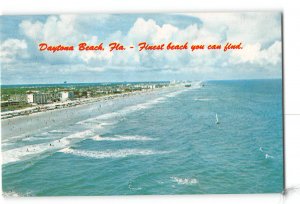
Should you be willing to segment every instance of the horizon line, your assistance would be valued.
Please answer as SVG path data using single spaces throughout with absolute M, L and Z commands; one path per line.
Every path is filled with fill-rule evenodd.
M 46 83 L 29 83 L 11 84 L 1 84 L 0 82 L 0 86 L 4 86 L 23 85 L 63 85 L 82 84 L 97 84 L 122 83 L 145 83 L 164 82 L 170 82 L 174 81 L 183 82 L 198 82 L 217 81 L 231 81 L 250 80 L 269 80 L 282 79 L 282 77 L 277 77 L 279 78 L 254 78 L 246 79 L 248 78 L 242 79 L 217 79 L 199 80 L 168 80 L 150 81 L 116 81 L 98 82 L 71 82 L 63 83 L 65 82 L 58 83 L 60 82 Z

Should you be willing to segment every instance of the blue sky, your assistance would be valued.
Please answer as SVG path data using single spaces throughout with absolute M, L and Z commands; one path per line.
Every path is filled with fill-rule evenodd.
M 193 13 L 171 14 L 128 14 L 74 15 L 14 16 L 0 16 L 0 31 L 1 37 L 0 42 L 1 84 L 51 83 L 74 82 L 142 81 L 167 80 L 251 79 L 262 78 L 281 78 L 281 12 L 248 12 L 246 13 Z M 101 52 L 39 52 L 38 43 L 45 42 L 52 45 L 64 44 L 69 45 L 76 45 L 82 41 L 96 45 L 102 42 L 107 45 L 111 41 L 122 42 L 125 46 L 136 45 L 143 40 L 149 43 L 167 43 L 171 41 L 176 43 L 205 44 L 223 44 L 227 42 L 243 42 L 243 50 L 226 52 L 218 51 L 167 51 L 153 52 L 149 51 L 139 52 L 137 48 L 120 53 L 107 51 Z

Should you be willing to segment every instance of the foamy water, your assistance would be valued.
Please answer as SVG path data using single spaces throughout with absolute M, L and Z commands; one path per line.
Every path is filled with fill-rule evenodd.
M 187 89 L 183 89 L 183 90 L 176 91 L 172 93 L 166 94 L 165 96 L 156 98 L 146 102 L 126 107 L 118 111 L 111 113 L 104 114 L 99 116 L 82 121 L 78 122 L 78 124 L 82 124 L 89 123 L 101 120 L 106 120 L 121 117 L 136 111 L 147 109 L 148 109 L 154 106 L 153 105 L 165 102 L 167 98 L 171 98 L 176 96 L 186 91 L 187 91 Z
M 158 140 L 156 139 L 144 136 L 134 135 L 130 136 L 132 135 L 116 135 L 112 137 L 103 137 L 98 135 L 96 136 L 89 138 L 95 141 L 149 141 Z
M 3 197 L 9 197 L 7 198 L 12 197 L 19 197 L 21 196 L 17 193 L 13 191 L 9 191 L 11 192 L 4 192 L 2 193 Z
M 76 150 L 70 148 L 66 148 L 59 151 L 60 152 L 67 154 L 71 154 L 76 156 L 92 158 L 96 159 L 113 158 L 121 158 L 131 156 L 144 156 L 151 155 L 162 154 L 171 153 L 168 151 L 157 151 L 146 149 L 121 149 L 116 151 L 116 150 L 96 151 Z
M 276 81 L 247 80 L 241 81 L 212 82 L 203 88 L 186 88 L 169 90 L 111 101 L 101 105 L 101 109 L 98 109 L 100 103 L 90 106 L 80 112 L 82 117 L 67 123 L 62 118 L 61 125 L 38 132 L 2 141 L 4 163 L 3 168 L 3 191 L 22 196 L 36 195 L 41 196 L 84 196 L 91 195 L 176 194 L 221 193 L 260 193 L 281 192 L 283 187 L 282 135 L 281 104 L 280 80 Z M 217 126 L 214 120 L 217 112 L 220 122 Z M 74 112 L 70 112 L 68 116 L 72 117 Z
M 170 93 L 163 97 L 159 97 L 146 102 L 126 107 L 118 111 L 99 115 L 99 116 L 78 122 L 76 124 L 85 126 L 90 129 L 79 132 L 71 134 L 65 137 L 44 143 L 29 145 L 27 145 L 17 148 L 10 149 L 6 151 L 2 152 L 3 158 L 2 163 L 6 164 L 22 160 L 26 160 L 44 153 L 51 151 L 57 151 L 63 148 L 69 147 L 73 144 L 81 141 L 90 137 L 94 140 L 98 140 L 117 141 L 134 140 L 138 141 L 147 140 L 152 140 L 154 139 L 141 136 L 118 136 L 107 138 L 103 138 L 95 135 L 95 130 L 99 130 L 108 126 L 113 126 L 118 122 L 118 118 L 124 117 L 124 116 L 133 112 L 141 110 L 150 108 L 156 104 L 160 103 L 165 102 L 166 98 L 174 97 L 179 94 L 186 90 L 181 90 Z M 71 133 L 71 131 L 65 130 L 51 130 L 51 131 L 42 133 L 40 134 L 45 136 L 51 134 L 62 134 Z M 19 137 L 21 137 L 23 141 L 34 141 L 41 140 L 43 137 L 28 137 L 24 135 Z M 6 144 L 10 144 L 9 140 L 8 140 L 1 144 L 4 146 L 9 146 Z M 108 120 L 110 119 L 116 119 L 115 122 L 104 122 L 104 120 Z M 48 139 L 47 136 L 43 138 Z
M 86 130 L 81 132 L 72 134 L 66 137 L 60 139 L 45 143 L 24 146 L 19 148 L 11 149 L 7 151 L 2 152 L 2 163 L 5 164 L 22 160 L 29 159 L 40 154 L 50 151 L 56 151 L 59 149 L 64 148 L 73 144 L 79 140 L 82 139 L 92 136 L 93 136 L 94 132 L 91 130 Z
M 205 98 L 197 98 L 193 100 L 198 101 L 211 101 L 215 99 Z
M 194 185 L 198 183 L 198 180 L 194 178 L 186 178 L 174 177 L 170 177 L 173 182 L 175 182 L 180 185 Z

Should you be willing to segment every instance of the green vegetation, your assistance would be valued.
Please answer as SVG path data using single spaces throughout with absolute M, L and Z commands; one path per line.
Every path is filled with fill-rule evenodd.
M 6 111 L 22 109 L 33 105 L 28 101 L 27 94 L 32 93 L 36 96 L 38 94 L 47 94 L 48 99 L 41 103 L 52 103 L 60 100 L 59 96 L 60 97 L 59 93 L 64 92 L 68 92 L 68 100 L 74 100 L 82 98 L 88 98 L 99 97 L 107 95 L 119 94 L 124 93 L 147 90 L 169 86 L 169 82 L 140 82 L 142 83 L 134 82 L 125 82 L 121 83 L 94 84 L 74 84 L 42 85 L 38 86 L 38 85 L 11 86 L 1 86 L 1 112 Z
M 25 102 L 13 103 L 9 103 L 9 102 L 7 103 L 1 103 L 1 110 L 2 112 L 6 111 L 10 111 L 23 109 L 25 108 L 32 107 L 32 105 Z

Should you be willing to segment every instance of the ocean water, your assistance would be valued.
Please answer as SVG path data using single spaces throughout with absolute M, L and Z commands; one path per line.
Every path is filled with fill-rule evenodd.
M 205 194 L 266 193 L 281 192 L 283 188 L 283 149 L 282 104 L 282 89 L 281 80 L 243 80 L 239 81 L 207 81 L 204 87 L 194 85 L 188 88 L 165 90 L 145 96 L 134 97 L 103 103 L 100 112 L 90 109 L 77 120 L 57 125 L 49 129 L 12 139 L 2 140 L 3 172 L 3 190 L 5 195 L 32 196 L 101 195 L 137 195 L 160 194 Z M 220 123 L 216 125 L 216 113 Z

